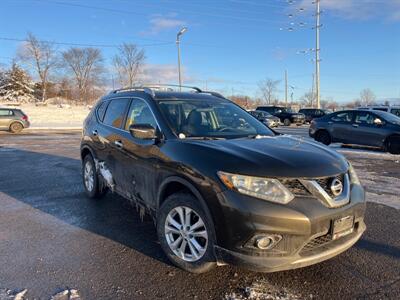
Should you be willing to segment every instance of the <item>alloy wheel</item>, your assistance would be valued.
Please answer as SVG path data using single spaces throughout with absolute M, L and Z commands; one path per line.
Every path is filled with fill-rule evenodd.
M 208 233 L 204 222 L 200 216 L 191 208 L 183 206 L 179 206 L 172 209 L 169 213 L 165 221 L 164 229 L 166 241 L 173 253 L 185 261 L 190 262 L 195 262 L 202 258 L 202 257 L 206 251 L 208 244 Z

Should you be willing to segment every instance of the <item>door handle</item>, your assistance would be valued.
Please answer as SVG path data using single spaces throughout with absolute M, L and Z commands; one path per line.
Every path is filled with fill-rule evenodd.
M 352 124 L 352 126 L 356 128 L 360 126 L 357 124 Z
M 98 131 L 97 130 L 93 130 L 92 132 L 93 136 L 97 136 L 98 135 Z
M 124 148 L 123 147 L 123 145 L 122 141 L 120 141 L 118 140 L 113 143 L 120 149 Z

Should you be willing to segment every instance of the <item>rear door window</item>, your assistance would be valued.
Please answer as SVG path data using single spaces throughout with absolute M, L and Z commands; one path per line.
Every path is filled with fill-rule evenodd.
M 336 114 L 331 117 L 331 120 L 335 122 L 343 122 L 348 123 L 352 122 L 353 114 L 352 112 L 341 112 Z
M 10 116 L 14 115 L 12 110 L 8 110 L 0 109 L 0 116 Z
M 100 121 L 103 122 L 107 106 L 108 102 L 104 102 L 100 104 L 97 109 L 97 115 Z
M 117 128 L 121 128 L 123 121 L 125 117 L 126 110 L 129 103 L 129 99 L 125 98 L 123 99 L 119 99 L 111 100 L 107 108 L 104 118 L 103 123 L 110 126 Z

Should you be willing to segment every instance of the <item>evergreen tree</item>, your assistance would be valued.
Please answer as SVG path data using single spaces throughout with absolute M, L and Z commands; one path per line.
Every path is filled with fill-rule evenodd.
M 0 76 L 0 96 L 3 100 L 8 101 L 13 101 L 24 102 L 28 101 L 33 100 L 34 84 L 27 73 L 15 63 L 13 63 L 12 68 L 4 72 Z

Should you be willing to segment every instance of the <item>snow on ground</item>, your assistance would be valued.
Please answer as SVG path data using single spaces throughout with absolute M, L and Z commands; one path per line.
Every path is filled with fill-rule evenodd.
M 269 283 L 267 280 L 263 279 L 253 283 L 252 285 L 236 293 L 230 293 L 225 295 L 225 300 L 283 300 L 306 299 L 303 297 L 295 294 L 280 286 L 276 286 Z M 308 298 L 312 298 L 311 294 Z
M 4 289 L 0 288 L 0 300 L 26 300 L 31 299 L 28 294 L 28 290 L 26 289 L 23 290 L 19 292 L 14 292 L 8 289 Z M 49 300 L 80 300 L 82 299 L 77 289 L 66 289 L 55 294 L 50 297 Z
M 82 127 L 83 122 L 90 110 L 85 106 L 73 106 L 61 108 L 56 105 L 40 106 L 36 106 L 32 104 L 24 104 L 18 107 L 18 108 L 22 109 L 28 116 L 32 128 L 50 128 L 71 127 L 75 127 L 79 128 Z

